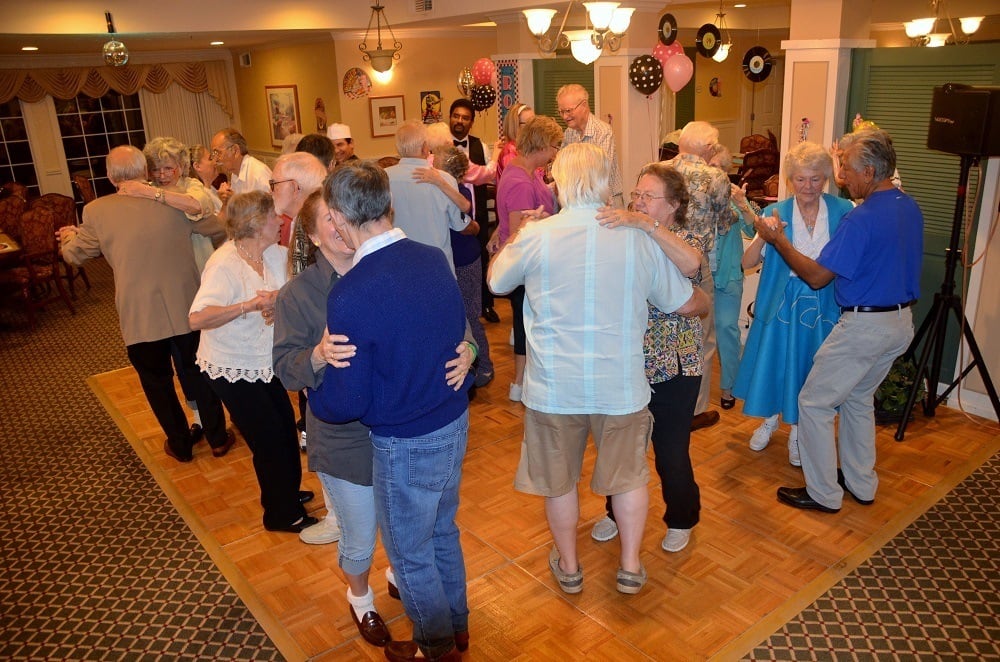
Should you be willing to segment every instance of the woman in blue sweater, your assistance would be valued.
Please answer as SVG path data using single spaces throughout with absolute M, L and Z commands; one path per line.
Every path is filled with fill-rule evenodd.
M 345 335 L 358 350 L 346 368 L 327 368 L 321 385 L 310 394 L 309 404 L 316 417 L 333 423 L 358 419 L 372 430 L 373 476 L 377 519 L 407 615 L 413 623 L 413 641 L 390 642 L 385 651 L 389 660 L 412 660 L 420 651 L 427 659 L 460 659 L 456 647 L 468 644 L 468 614 L 464 562 L 455 517 L 468 430 L 468 389 L 473 381 L 467 370 L 445 383 L 441 378 L 442 365 L 452 359 L 467 327 L 460 289 L 442 250 L 409 240 L 401 230 L 393 228 L 389 178 L 379 166 L 364 163 L 340 167 L 324 183 L 324 196 L 333 221 L 347 245 L 355 249 L 354 267 L 333 286 L 328 302 L 327 323 L 330 335 Z

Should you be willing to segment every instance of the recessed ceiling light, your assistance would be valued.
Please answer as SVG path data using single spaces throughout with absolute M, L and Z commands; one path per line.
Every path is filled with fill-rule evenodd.
M 736 3 L 735 5 L 734 3 L 734 8 L 745 8 L 747 7 L 746 3 Z
M 214 41 L 210 42 L 210 45 L 215 46 L 219 46 L 224 45 L 224 42 L 222 41 Z
M 20 49 L 23 51 L 37 51 L 39 47 L 33 46 L 25 46 Z

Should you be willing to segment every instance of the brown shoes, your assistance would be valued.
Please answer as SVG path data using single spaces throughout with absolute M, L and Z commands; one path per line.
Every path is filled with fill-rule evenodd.
M 460 662 L 462 656 L 457 649 L 453 648 L 441 655 L 433 658 L 424 657 L 415 641 L 391 641 L 385 648 L 385 657 L 392 662 L 410 662 L 418 660 L 432 660 L 440 662 Z
M 225 456 L 236 442 L 235 436 L 231 430 L 226 431 L 227 438 L 225 443 L 220 446 L 212 448 L 212 453 L 214 457 L 219 458 Z
M 720 418 L 720 414 L 714 410 L 708 410 L 693 417 L 690 428 L 693 431 L 712 426 L 719 422 Z
M 392 640 L 391 635 L 381 616 L 376 611 L 369 611 L 364 614 L 363 618 L 359 620 L 352 605 L 348 605 L 351 616 L 361 635 L 367 642 L 375 646 L 382 647 L 387 645 Z

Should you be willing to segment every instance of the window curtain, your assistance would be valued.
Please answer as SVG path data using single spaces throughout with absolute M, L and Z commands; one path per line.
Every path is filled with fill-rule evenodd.
M 160 136 L 168 136 L 176 138 L 188 146 L 199 144 L 208 145 L 213 134 L 222 129 L 232 125 L 233 119 L 208 92 L 191 92 L 174 83 L 158 94 L 144 88 L 139 91 L 140 104 L 147 139 Z
M 60 99 L 71 99 L 82 93 L 97 99 L 112 90 L 125 94 L 133 94 L 141 90 L 157 93 L 163 93 L 174 83 L 193 93 L 206 92 L 214 98 L 225 113 L 232 116 L 233 109 L 224 63 L 220 61 L 130 65 L 118 68 L 108 67 L 79 67 L 46 69 L 0 70 L 0 105 L 14 98 L 33 103 L 40 101 L 47 95 Z

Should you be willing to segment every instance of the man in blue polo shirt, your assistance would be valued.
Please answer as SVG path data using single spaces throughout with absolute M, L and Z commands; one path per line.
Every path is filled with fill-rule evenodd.
M 795 250 L 781 228 L 781 218 L 758 219 L 757 230 L 810 286 L 819 288 L 833 280 L 836 300 L 843 312 L 839 322 L 815 355 L 813 366 L 799 396 L 799 442 L 806 487 L 779 487 L 777 497 L 782 502 L 793 507 L 831 513 L 839 512 L 845 490 L 858 504 L 871 505 L 877 488 L 873 395 L 895 360 L 913 340 L 912 305 L 919 296 L 919 279 L 923 249 L 923 216 L 915 201 L 891 184 L 897 157 L 887 132 L 872 129 L 848 136 L 840 171 L 852 198 L 864 201 L 845 217 L 815 262 Z M 839 441 L 834 438 L 834 418 L 840 408 Z

